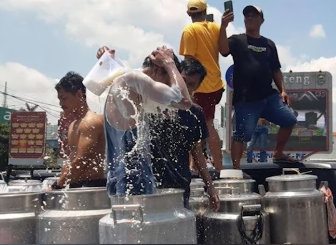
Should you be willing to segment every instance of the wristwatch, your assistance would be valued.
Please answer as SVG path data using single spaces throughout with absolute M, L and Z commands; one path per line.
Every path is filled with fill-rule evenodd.
M 52 189 L 61 189 L 64 187 L 62 187 L 57 184 L 57 181 L 55 181 L 51 186 Z

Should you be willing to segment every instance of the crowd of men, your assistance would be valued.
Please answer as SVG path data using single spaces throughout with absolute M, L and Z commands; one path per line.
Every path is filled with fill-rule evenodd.
M 262 10 L 258 7 L 250 5 L 244 8 L 243 12 L 246 29 L 245 33 L 227 37 L 227 27 L 234 19 L 234 13 L 229 10 L 224 11 L 220 24 L 206 20 L 207 12 L 207 3 L 203 0 L 190 0 L 187 6 L 187 12 L 192 22 L 183 30 L 178 53 L 185 58 L 181 62 L 171 49 L 163 46 L 156 49 L 145 58 L 141 70 L 132 70 L 116 78 L 110 87 L 103 115 L 98 115 L 90 109 L 86 101 L 86 89 L 83 83 L 83 77 L 74 72 L 67 73 L 56 86 L 60 104 L 64 112 L 63 127 L 69 129 L 65 152 L 68 157 L 58 181 L 53 184 L 52 188 L 59 189 L 69 184 L 72 188 L 76 187 L 107 186 L 109 195 L 137 195 L 154 193 L 157 188 L 177 188 L 184 189 L 184 203 L 187 208 L 190 191 L 191 173 L 190 168 L 196 169 L 204 181 L 211 202 L 211 208 L 215 210 L 219 208 L 219 200 L 207 167 L 204 149 L 207 144 L 211 153 L 214 168 L 219 172 L 223 167 L 220 140 L 214 125 L 215 108 L 220 101 L 225 88 L 219 64 L 219 56 L 232 56 L 234 63 L 233 86 L 234 91 L 232 104 L 235 110 L 235 128 L 231 148 L 232 163 L 235 169 L 239 169 L 245 143 L 250 142 L 250 150 L 254 145 L 254 138 L 258 121 L 261 126 L 264 120 L 280 126 L 273 161 L 294 163 L 296 160 L 283 153 L 284 147 L 296 122 L 285 88 L 276 46 L 273 41 L 260 35 L 260 28 L 265 19 Z M 104 46 L 97 51 L 97 59 L 107 50 L 113 58 L 116 52 Z M 277 90 L 271 86 L 274 80 Z

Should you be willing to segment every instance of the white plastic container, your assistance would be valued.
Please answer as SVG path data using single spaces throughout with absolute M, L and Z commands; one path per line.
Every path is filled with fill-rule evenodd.
M 224 169 L 226 170 L 221 170 L 220 173 L 220 178 L 223 179 L 243 179 L 243 174 L 242 170 L 230 169 Z
M 115 57 L 111 57 L 109 52 L 105 51 L 104 53 L 88 74 L 85 78 L 83 82 L 84 86 L 91 92 L 96 95 L 99 96 L 110 86 L 115 78 L 121 75 L 126 72 L 126 67 L 123 62 Z

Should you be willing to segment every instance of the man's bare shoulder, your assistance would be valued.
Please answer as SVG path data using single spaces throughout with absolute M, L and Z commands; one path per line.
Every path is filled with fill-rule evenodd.
M 86 115 L 82 119 L 79 126 L 80 130 L 80 131 L 85 130 L 90 130 L 95 131 L 99 130 L 99 131 L 103 130 L 103 115 L 99 115 L 94 112 L 89 110 Z

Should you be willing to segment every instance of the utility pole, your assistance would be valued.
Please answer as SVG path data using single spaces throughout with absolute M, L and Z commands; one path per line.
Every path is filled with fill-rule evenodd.
M 7 80 L 5 83 L 4 97 L 3 100 L 3 106 L 4 108 L 8 108 L 7 103 Z

